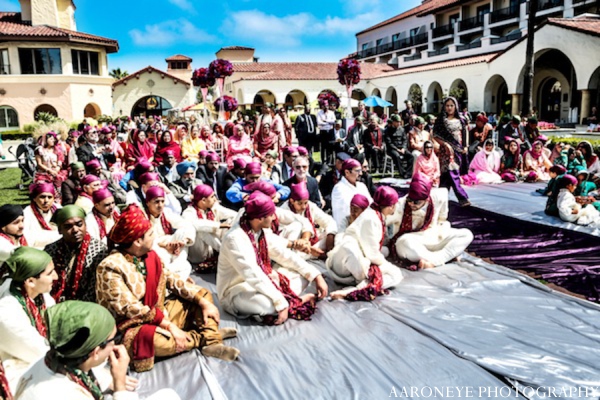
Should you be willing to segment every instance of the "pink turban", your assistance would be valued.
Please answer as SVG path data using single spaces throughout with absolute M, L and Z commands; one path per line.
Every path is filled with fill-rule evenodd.
M 206 161 L 209 162 L 215 161 L 217 162 L 221 162 L 220 156 L 216 153 L 210 152 L 206 157 Z
M 247 163 L 244 159 L 240 158 L 236 158 L 238 159 L 233 160 L 233 168 L 242 169 L 243 169 L 246 167 Z
M 159 186 L 153 186 L 146 191 L 146 201 L 148 202 L 156 198 L 161 197 L 165 198 L 165 193 L 163 188 Z
M 397 192 L 392 188 L 388 186 L 380 186 L 376 191 L 374 195 L 374 204 L 380 208 L 380 209 L 386 207 L 395 205 L 398 201 L 399 196 Z
M 96 168 L 101 168 L 101 164 L 99 160 L 95 159 L 92 159 L 86 163 L 86 168 L 89 170 L 98 169 Z
M 246 164 L 245 170 L 245 174 L 248 175 L 258 175 L 262 173 L 261 163 L 257 162 L 251 162 Z
M 169 149 L 165 151 L 165 155 L 168 157 L 175 157 L 175 153 L 174 150 L 170 149 Z
M 41 182 L 30 185 L 29 189 L 31 197 L 32 198 L 34 198 L 43 193 L 48 193 L 54 196 L 56 195 L 54 186 L 52 183 L 44 182 Z
M 482 122 L 482 123 L 486 124 L 488 122 L 488 118 L 485 115 L 481 114 L 477 116 L 476 121 Z
M 309 193 L 305 182 L 301 182 L 301 183 L 291 185 L 291 189 L 290 198 L 291 198 L 296 201 L 307 200 L 310 198 Z
M 103 134 L 111 133 L 112 131 L 112 129 L 110 127 L 106 126 L 104 127 L 99 131 Z
M 364 209 L 368 208 L 369 204 L 369 200 L 366 196 L 359 194 L 355 194 L 352 199 L 350 205 L 358 207 L 364 210 Z
M 100 181 L 100 178 L 92 174 L 88 174 L 82 178 L 80 182 L 82 186 L 84 185 L 88 185 L 95 182 Z
M 351 170 L 358 167 L 361 167 L 361 164 L 356 160 L 351 158 L 343 162 L 342 167 L 342 172 L 347 170 Z
M 207 150 L 201 150 L 198 155 L 199 155 L 200 158 L 206 158 L 209 153 Z
M 297 149 L 293 146 L 285 146 L 283 150 L 283 154 L 287 156 L 291 156 L 294 152 L 297 152 Z
M 578 181 L 576 177 L 572 175 L 568 174 L 567 174 L 563 176 L 561 180 L 561 187 L 563 188 L 570 184 L 575 185 L 579 184 L 578 183 Z
M 552 172 L 557 174 L 558 175 L 562 175 L 566 173 L 566 169 L 564 166 L 560 165 L 553 165 L 549 170 L 549 172 Z
M 277 192 L 274 185 L 262 180 L 249 184 L 245 185 L 243 188 L 244 191 L 250 193 L 258 191 L 272 198 Z
M 540 141 L 545 144 L 548 140 L 548 137 L 544 135 L 540 134 L 537 138 L 538 141 Z
M 94 203 L 98 203 L 110 197 L 113 197 L 113 194 L 107 189 L 101 189 L 96 191 L 92 194 L 92 198 Z
M 245 212 L 249 220 L 250 219 L 257 219 L 266 217 L 274 214 L 276 209 L 275 205 L 271 198 L 260 192 L 255 192 L 249 196 L 248 200 L 245 205 Z
M 194 203 L 196 203 L 202 200 L 202 199 L 210 197 L 214 192 L 213 188 L 208 185 L 202 184 L 197 186 L 194 190 L 193 195 L 193 199 Z
M 432 181 L 425 175 L 419 172 L 413 175 L 409 189 L 408 196 L 411 200 L 426 200 L 429 196 L 431 191 L 432 185 Z
M 150 171 L 152 167 L 152 163 L 151 163 L 146 159 L 140 159 L 134 168 L 134 172 L 136 177 L 139 177 L 146 173 Z
M 300 156 L 308 156 L 308 150 L 303 146 L 299 146 L 298 145 L 297 150 Z
M 148 184 L 149 182 L 156 181 L 160 181 L 159 176 L 157 173 L 147 172 L 145 173 L 139 177 L 138 181 L 140 181 L 138 183 L 142 185 Z

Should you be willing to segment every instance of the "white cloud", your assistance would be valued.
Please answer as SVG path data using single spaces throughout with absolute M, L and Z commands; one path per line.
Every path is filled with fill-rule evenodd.
M 139 46 L 155 46 L 160 47 L 169 46 L 175 44 L 200 44 L 218 41 L 216 37 L 198 28 L 192 23 L 184 18 L 176 20 L 165 21 L 158 24 L 150 25 L 146 25 L 143 30 L 135 29 L 129 32 L 135 44 Z
M 186 11 L 195 11 L 193 4 L 188 0 L 169 0 L 169 2 L 182 9 Z
M 344 18 L 327 16 L 325 20 L 317 24 L 314 28 L 316 31 L 322 34 L 328 34 L 337 35 L 341 34 L 346 35 L 351 35 L 361 30 L 384 20 L 379 11 L 374 11 L 355 16 L 351 18 Z

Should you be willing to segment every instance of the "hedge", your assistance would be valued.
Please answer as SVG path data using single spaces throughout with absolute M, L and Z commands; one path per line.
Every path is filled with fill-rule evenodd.
M 2 140 L 24 140 L 30 137 L 32 137 L 32 133 L 19 131 L 18 130 L 14 130 L 12 131 L 5 131 L 0 133 L 1 135 Z
M 594 150 L 594 151 L 600 158 L 600 139 L 592 139 L 572 137 L 567 138 L 558 136 L 549 136 L 549 148 L 553 148 L 555 143 L 560 142 L 570 145 L 572 147 L 576 147 L 580 142 L 585 141 L 589 142 Z M 543 131 L 539 131 L 542 133 L 543 135 Z

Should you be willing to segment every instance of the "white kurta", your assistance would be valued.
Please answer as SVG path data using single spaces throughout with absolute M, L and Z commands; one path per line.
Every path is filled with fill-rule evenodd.
M 0 268 L 4 263 L 12 254 L 16 248 L 21 247 L 19 246 L 15 246 L 11 241 L 4 237 L 0 237 Z
M 336 235 L 338 231 L 337 225 L 335 221 L 331 216 L 327 214 L 315 204 L 309 200 L 308 205 L 314 224 L 318 226 L 317 233 L 320 241 L 315 246 L 321 250 L 325 250 L 327 236 L 331 234 Z M 281 207 L 281 209 L 292 211 L 288 200 Z M 306 212 L 299 214 L 307 219 Z
M 444 188 L 436 188 L 431 190 L 431 197 L 434 208 L 431 224 L 427 230 L 402 235 L 395 244 L 398 257 L 417 263 L 423 259 L 437 266 L 441 266 L 461 254 L 473 240 L 473 235 L 469 229 L 453 229 L 447 220 L 448 212 L 448 190 Z M 393 235 L 397 233 L 400 228 L 406 202 L 406 196 L 399 200 L 394 214 L 388 218 L 387 223 L 393 225 Z M 412 213 L 412 221 L 413 229 L 418 229 L 424 225 L 427 208 L 432 205 L 428 204 L 422 208 Z
M 168 193 L 165 197 L 165 208 L 169 209 L 174 213 L 181 216 L 182 208 L 180 203 L 177 199 L 172 193 Z M 133 190 L 129 190 L 126 195 L 126 205 L 132 204 L 136 204 L 143 208 L 141 203 L 142 199 L 137 198 L 137 193 Z
M 150 220 L 154 228 L 155 234 L 155 238 L 153 248 L 159 256 L 166 269 L 177 274 L 184 280 L 188 278 L 192 269 L 191 265 L 188 260 L 188 247 L 194 244 L 196 235 L 193 225 L 185 220 L 179 215 L 174 213 L 169 209 L 165 208 L 163 212 L 170 223 L 174 231 L 173 235 L 167 235 L 162 226 L 160 219 L 150 216 Z M 174 241 L 182 241 L 188 243 L 181 250 L 179 255 L 175 255 L 168 252 L 165 248 L 161 246 Z
M 51 211 L 44 213 L 41 212 L 42 217 L 53 230 L 44 230 L 35 216 L 31 208 L 33 206 L 29 205 L 24 210 L 24 235 L 29 246 L 42 250 L 49 244 L 53 243 L 61 238 L 63 236 L 58 233 L 57 226 L 50 222 L 53 215 Z M 57 208 L 61 208 L 58 204 Z
M 559 190 L 559 193 L 557 199 L 557 206 L 559 211 L 559 215 L 562 220 L 580 225 L 600 225 L 600 213 L 593 205 L 589 204 L 584 207 L 580 204 L 576 202 L 575 196 L 565 188 Z M 573 210 L 578 210 L 577 214 L 572 213 Z
M 215 203 L 212 209 L 215 217 L 214 221 L 208 220 L 204 211 L 199 211 L 204 215 L 204 219 L 200 219 L 195 208 L 191 206 L 186 209 L 182 214 L 182 218 L 193 226 L 195 230 L 195 241 L 193 245 L 189 247 L 188 256 L 188 260 L 192 263 L 200 263 L 211 257 L 216 252 L 220 252 L 222 240 L 228 230 L 220 228 L 222 221 L 231 224 L 236 216 L 237 212 L 228 208 L 224 207 L 218 203 Z
M 263 315 L 272 315 L 290 306 L 287 301 L 273 282 L 278 284 L 279 280 L 275 268 L 270 280 L 258 264 L 253 245 L 250 238 L 237 223 L 231 229 L 224 238 L 218 263 L 217 276 L 217 292 L 220 303 L 227 312 L 238 316 Z M 285 271 L 294 272 L 309 282 L 313 281 L 320 273 L 317 269 L 298 256 L 295 252 L 287 248 L 288 241 L 266 229 L 261 232 L 266 235 L 270 258 L 281 266 L 278 271 L 287 275 Z M 292 288 L 297 286 L 295 282 L 290 282 Z
M 107 246 L 107 237 L 101 238 L 100 232 L 100 228 L 93 212 L 92 212 L 87 215 L 85 220 L 86 224 L 87 230 L 91 237 L 101 241 Z M 102 215 L 101 214 L 100 218 L 104 221 L 107 235 L 115 224 L 115 221 L 112 215 L 109 219 Z
M 313 227 L 308 219 L 287 209 L 283 209 L 282 207 L 276 207 L 276 213 L 279 223 L 279 227 L 280 231 L 279 236 L 289 240 L 297 240 L 306 232 L 310 233 L 312 238 L 313 231 Z M 241 208 L 238 212 L 234 220 L 233 224 L 239 224 L 240 219 L 245 212 L 245 208 Z
M 350 203 L 355 194 L 360 194 L 366 197 L 371 202 L 373 201 L 368 189 L 364 183 L 360 182 L 356 182 L 356 187 L 348 182 L 344 176 L 334 187 L 331 198 L 332 208 L 332 215 L 337 225 L 339 226 L 343 223 L 343 219 L 350 215 Z
M 92 212 L 94 205 L 93 200 L 84 196 L 81 195 L 80 194 L 74 204 L 80 207 L 85 211 L 86 215 L 88 215 Z
M 0 358 L 3 362 L 11 391 L 15 394 L 18 382 L 20 378 L 30 365 L 45 355 L 49 348 L 44 337 L 40 335 L 36 328 L 32 325 L 28 316 L 19 302 L 11 293 L 7 291 L 0 300 Z M 43 294 L 47 308 L 52 306 L 56 303 L 49 294 Z
M 399 268 L 387 261 L 380 249 L 380 243 L 382 236 L 383 226 L 375 210 L 369 207 L 347 228 L 341 241 L 337 242 L 335 247 L 329 254 L 326 265 L 333 279 L 337 282 L 350 286 L 337 293 L 347 294 L 357 289 L 364 288 L 368 283 L 368 274 L 371 264 L 379 266 L 383 279 L 383 289 L 395 286 L 402 281 L 403 276 Z

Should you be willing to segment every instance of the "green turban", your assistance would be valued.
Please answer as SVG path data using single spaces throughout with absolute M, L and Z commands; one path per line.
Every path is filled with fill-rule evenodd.
M 115 320 L 107 309 L 95 303 L 72 300 L 63 302 L 47 309 L 45 313 L 46 326 L 48 327 L 48 340 L 51 348 L 57 352 L 59 356 L 69 359 L 77 359 L 86 356 L 98 346 L 108 339 L 116 325 Z
M 416 118 L 416 123 L 417 125 L 421 124 L 425 124 L 425 122 L 424 118 L 423 118 L 419 116 L 419 117 Z
M 85 169 L 85 165 L 81 162 L 74 162 L 70 164 L 70 169 L 73 171 L 84 169 Z
M 28 278 L 36 276 L 45 270 L 48 265 L 53 259 L 45 252 L 31 247 L 23 246 L 16 249 L 10 257 L 5 262 L 9 270 L 9 276 L 15 283 L 22 283 Z
M 52 222 L 56 223 L 56 225 L 60 228 L 68 219 L 76 217 L 80 218 L 85 219 L 86 215 L 85 211 L 80 206 L 74 205 L 68 205 L 56 211 L 52 218 Z

